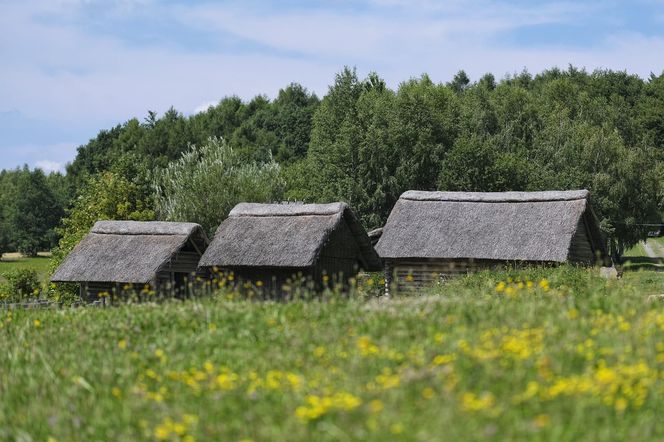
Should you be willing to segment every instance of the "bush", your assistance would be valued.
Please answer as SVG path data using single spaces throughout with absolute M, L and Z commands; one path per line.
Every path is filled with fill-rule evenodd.
M 24 300 L 38 296 L 40 291 L 40 282 L 36 271 L 31 269 L 18 269 L 13 271 L 7 272 L 2 275 L 6 280 L 5 284 L 0 285 L 0 299 L 10 301 L 19 301 Z
M 170 221 L 186 221 L 199 223 L 212 236 L 220 223 L 225 219 L 232 208 L 240 202 L 268 202 L 279 201 L 283 194 L 284 183 L 279 165 L 270 158 L 268 162 L 260 163 L 250 162 L 238 151 L 232 149 L 222 138 L 210 138 L 207 143 L 199 147 L 192 145 L 178 160 L 171 163 L 164 169 L 157 173 L 154 183 L 158 218 Z

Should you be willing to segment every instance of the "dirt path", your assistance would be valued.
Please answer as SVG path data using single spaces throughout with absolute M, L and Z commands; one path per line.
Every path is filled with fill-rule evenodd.
M 656 253 L 651 246 L 651 243 L 648 243 L 648 241 L 642 241 L 642 245 L 648 257 L 653 258 L 657 258 L 662 257 Z
M 650 257 L 660 258 L 664 258 L 664 246 L 662 246 L 662 244 L 657 241 L 652 241 L 644 243 L 651 249 L 649 250 L 654 253 L 654 257 L 649 254 Z M 646 253 L 650 253 L 649 252 L 646 248 Z

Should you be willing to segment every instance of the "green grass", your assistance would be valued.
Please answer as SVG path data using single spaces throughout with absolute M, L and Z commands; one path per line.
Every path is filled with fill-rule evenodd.
M 632 257 L 646 257 L 648 256 L 642 244 L 642 243 L 639 242 L 634 246 L 626 251 L 623 255 L 623 256 L 627 258 Z
M 664 246 L 664 237 L 653 237 L 655 238 L 650 238 L 647 240 L 657 242 L 659 245 Z
M 623 254 L 624 262 L 623 267 L 625 271 L 631 272 L 643 270 L 650 271 L 654 270 L 659 271 L 664 270 L 664 258 L 650 258 L 646 252 L 642 243 L 638 243 Z M 648 238 L 647 241 L 650 246 L 656 253 L 660 249 L 654 244 L 656 241 L 660 244 L 664 245 L 659 238 Z
M 47 277 L 48 270 L 50 259 L 50 253 L 41 253 L 35 257 L 24 257 L 16 253 L 12 253 L 10 254 L 4 254 L 0 260 L 0 281 L 4 280 L 2 274 L 19 269 L 26 268 L 33 269 L 38 273 L 40 280 L 45 281 Z
M 0 440 L 157 440 L 358 440 L 663 440 L 664 428 L 664 301 L 646 302 L 646 295 L 660 292 L 664 277 L 656 272 L 627 273 L 622 280 L 604 281 L 588 271 L 566 267 L 505 273 L 482 273 L 433 289 L 431 295 L 385 300 L 345 299 L 282 303 L 229 300 L 224 296 L 198 301 L 50 311 L 22 310 L 0 313 Z

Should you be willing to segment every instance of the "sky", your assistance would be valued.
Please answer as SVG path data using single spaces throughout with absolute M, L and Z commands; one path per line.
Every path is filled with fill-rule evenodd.
M 133 118 L 144 119 L 149 109 L 161 113 L 172 106 L 187 116 L 205 109 L 225 96 L 235 95 L 248 99 L 260 93 L 274 98 L 282 87 L 296 81 L 322 97 L 338 72 L 345 66 L 356 67 L 360 76 L 375 70 L 392 87 L 426 72 L 435 82 L 447 82 L 462 68 L 474 81 L 489 71 L 499 78 L 525 69 L 534 74 L 551 67 L 605 68 L 622 70 L 648 78 L 651 72 L 660 75 L 664 69 L 664 0 L 611 1 L 473 0 L 357 0 L 207 1 L 147 0 L 0 0 L 0 169 L 27 165 L 49 171 L 60 170 L 76 156 L 76 149 L 102 130 Z

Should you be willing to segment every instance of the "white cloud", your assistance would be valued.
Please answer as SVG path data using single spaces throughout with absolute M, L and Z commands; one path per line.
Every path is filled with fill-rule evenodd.
M 64 171 L 65 164 L 73 159 L 76 153 L 77 143 L 69 142 L 46 144 L 28 144 L 5 147 L 0 147 L 0 168 L 5 167 L 9 168 L 14 167 L 18 167 L 26 164 L 31 167 L 42 168 L 45 172 L 58 171 Z
M 570 63 L 580 67 L 625 69 L 645 77 L 652 71 L 661 73 L 664 38 L 631 34 L 615 35 L 595 47 L 522 48 L 496 42 L 499 34 L 524 26 L 552 23 L 574 23 L 601 7 L 601 3 L 592 4 L 560 3 L 519 7 L 479 0 L 473 2 L 420 0 L 415 4 L 405 0 L 373 0 L 377 11 L 348 13 L 342 7 L 336 10 L 296 9 L 267 14 L 233 3 L 206 3 L 195 6 L 154 5 L 150 2 L 127 0 L 114 3 L 113 15 L 151 14 L 178 20 L 183 28 L 211 32 L 221 41 L 230 34 L 253 42 L 260 48 L 241 52 L 187 51 L 183 48 L 132 45 L 111 35 L 92 34 L 72 19 L 87 1 L 3 3 L 0 19 L 0 101 L 3 109 L 15 109 L 27 117 L 68 126 L 74 121 L 99 122 L 99 129 L 135 116 L 142 119 L 149 110 L 163 112 L 172 105 L 177 109 L 200 111 L 224 96 L 236 94 L 245 99 L 257 94 L 275 96 L 278 90 L 291 82 L 298 82 L 320 95 L 325 93 L 334 76 L 345 64 L 357 66 L 361 76 L 374 69 L 394 88 L 402 81 L 425 72 L 435 81 L 447 81 L 460 69 L 465 69 L 474 80 L 487 71 L 499 76 L 526 68 L 535 73 L 553 66 L 565 67 Z M 83 137 L 73 143 L 60 143 L 60 148 L 32 146 L 34 153 L 3 158 L 1 165 L 45 161 L 62 164 L 74 157 L 76 145 L 88 140 Z M 68 20 L 52 22 L 36 18 L 45 13 L 55 14 Z
M 58 162 L 47 160 L 40 160 L 35 163 L 35 168 L 42 169 L 45 173 L 58 172 L 64 172 L 64 164 Z
M 217 105 L 219 101 L 218 100 L 216 101 L 212 100 L 203 103 L 198 106 L 194 109 L 193 113 L 196 114 L 203 112 L 207 110 L 211 107 L 213 107 Z

